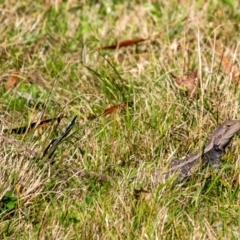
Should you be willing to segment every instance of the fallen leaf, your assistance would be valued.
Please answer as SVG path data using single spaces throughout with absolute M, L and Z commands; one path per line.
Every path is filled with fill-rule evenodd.
M 223 66 L 225 70 L 225 72 L 229 74 L 232 73 L 233 67 L 231 63 L 227 57 L 225 55 L 220 45 L 218 44 L 217 43 L 217 48 L 219 53 L 221 56 L 221 63 Z
M 239 81 L 239 76 L 240 76 L 239 72 L 236 71 L 236 68 L 234 71 L 234 67 L 231 62 L 228 58 L 224 53 L 220 45 L 218 43 L 217 45 L 216 44 L 217 48 L 218 51 L 221 56 L 221 62 L 220 66 L 222 65 L 224 69 L 227 74 L 231 74 L 233 79 L 236 80 L 238 79 Z
M 18 71 L 16 72 L 12 75 L 11 75 L 5 84 L 5 88 L 8 89 L 9 89 L 16 85 L 17 82 L 19 78 L 19 72 Z
M 176 76 L 171 73 L 170 74 L 176 82 L 178 85 L 186 87 L 188 91 L 188 95 L 190 99 L 194 98 L 197 86 L 199 82 L 198 74 L 198 70 L 196 69 L 189 75 L 181 77 L 178 77 Z
M 44 120 L 43 120 L 38 123 L 39 122 L 34 122 L 29 125 L 31 126 L 26 126 L 17 128 L 9 129 L 4 129 L 4 133 L 17 134 L 23 134 L 27 132 L 29 132 L 35 128 L 38 129 L 40 129 L 47 125 L 51 122 L 53 121 L 57 121 L 58 123 L 64 118 L 66 118 L 66 116 L 60 116 L 60 117 Z
M 115 113 L 113 112 L 122 111 L 124 109 L 126 109 L 128 107 L 132 107 L 133 103 L 134 102 L 129 102 L 127 103 L 122 103 L 118 105 L 115 105 L 105 109 L 102 113 L 98 115 L 90 114 L 86 119 L 90 121 L 93 120 L 94 120 L 102 116 L 106 116 Z M 82 118 L 80 119 L 84 119 L 86 118 Z
M 134 38 L 136 39 L 126 40 L 125 40 L 116 44 L 111 45 L 107 46 L 105 46 L 99 49 L 105 50 L 112 49 L 117 49 L 117 48 L 130 46 L 136 44 L 140 42 L 146 41 L 148 38 L 147 39 L 141 38 Z
M 134 103 L 131 102 L 129 103 L 122 103 L 118 105 L 112 106 L 104 110 L 102 114 L 100 115 L 105 115 L 103 116 L 109 115 L 115 112 L 120 111 L 121 111 L 129 106 L 130 106 Z

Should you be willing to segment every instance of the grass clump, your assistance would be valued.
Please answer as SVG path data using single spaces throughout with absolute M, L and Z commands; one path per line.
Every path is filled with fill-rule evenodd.
M 3 132 L 0 136 L 0 231 L 2 239 L 200 239 L 239 239 L 239 142 L 237 136 L 224 156 L 220 173 L 207 177 L 208 170 L 182 184 L 175 184 L 170 180 L 154 188 L 150 199 L 135 198 L 136 189 L 147 188 L 150 182 L 149 176 L 152 170 L 163 167 L 174 156 L 180 158 L 198 149 L 217 125 L 228 119 L 239 119 L 239 12 L 240 6 L 237 1 L 221 1 L 182 3 L 173 0 L 166 3 L 135 1 L 78 2 L 66 1 L 3 2 L 0 12 L 0 50 L 1 54 L 0 63 L 1 83 L 0 90 L 1 128 Z M 77 119 L 72 131 L 58 147 L 51 158 L 41 156 L 51 140 L 61 135 L 75 114 Z M 189 97 L 189 89 L 178 85 L 170 75 L 182 77 L 190 74 L 197 69 L 199 81 L 194 96 Z M 125 47 L 119 47 L 121 42 L 138 38 L 145 40 Z M 39 123 L 45 119 L 56 119 L 43 126 L 30 128 L 32 122 Z M 29 130 L 18 134 L 12 134 L 11 129 L 27 126 Z M 117 43 L 116 50 L 102 49 Z

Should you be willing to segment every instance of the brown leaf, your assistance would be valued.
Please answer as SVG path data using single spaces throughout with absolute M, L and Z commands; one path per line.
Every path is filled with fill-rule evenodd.
M 227 58 L 222 50 L 221 46 L 218 44 L 217 43 L 217 48 L 219 53 L 221 56 L 221 63 L 223 66 L 225 70 L 225 72 L 229 74 L 232 73 L 233 67 L 231 63 L 228 58 Z
M 29 132 L 35 128 L 38 129 L 40 129 L 44 127 L 49 124 L 49 123 L 53 121 L 57 121 L 58 123 L 64 118 L 66 118 L 66 116 L 60 116 L 60 117 L 44 120 L 40 121 L 40 123 L 36 122 L 31 123 L 30 126 L 26 126 L 17 128 L 9 129 L 4 129 L 4 133 L 8 133 L 9 132 L 11 134 L 23 134 L 27 132 Z
M 189 98 L 194 98 L 197 86 L 199 82 L 198 74 L 198 70 L 196 69 L 189 75 L 181 77 L 178 77 L 174 75 L 171 73 L 170 74 L 177 83 L 178 85 L 186 87 L 188 91 L 188 94 Z
M 126 40 L 125 40 L 116 44 L 111 45 L 107 46 L 105 46 L 99 49 L 105 50 L 112 49 L 116 49 L 121 47 L 125 47 L 133 45 L 143 41 L 145 41 L 149 38 L 146 39 L 142 38 L 134 38 L 136 39 Z
M 9 89 L 16 85 L 17 82 L 19 78 L 19 72 L 17 71 L 12 75 L 11 75 L 5 84 L 5 88 L 8 89 Z
M 217 49 L 218 51 L 221 56 L 221 65 L 222 65 L 224 69 L 227 74 L 232 74 L 232 78 L 239 81 L 239 79 L 240 73 L 235 70 L 234 71 L 234 67 L 231 62 L 228 58 L 224 53 L 220 45 L 221 44 L 217 44 Z
M 122 110 L 127 108 L 128 107 L 132 107 L 133 103 L 134 102 L 130 102 L 126 103 L 122 103 L 118 105 L 115 105 L 105 109 L 102 113 L 98 115 L 90 114 L 87 118 L 87 120 L 92 121 L 90 120 L 94 120 L 102 116 L 105 116 L 110 115 L 118 111 L 122 111 Z M 83 117 L 82 119 L 84 119 Z
M 112 106 L 108 108 L 103 111 L 102 115 L 107 116 L 105 115 L 109 115 L 115 112 L 120 111 L 121 111 L 129 106 L 133 105 L 132 104 L 132 102 L 128 103 L 122 103 L 118 105 Z

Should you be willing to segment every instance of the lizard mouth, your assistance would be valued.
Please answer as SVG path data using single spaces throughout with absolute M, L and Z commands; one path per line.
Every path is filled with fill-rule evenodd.
M 233 136 L 229 137 L 224 139 L 222 139 L 222 143 L 220 144 L 214 144 L 214 150 L 219 151 L 223 151 L 228 145 L 231 140 L 232 140 Z
M 214 144 L 213 147 L 216 152 L 218 152 L 222 153 L 223 150 L 225 146 L 224 145 L 220 146 L 221 145 Z

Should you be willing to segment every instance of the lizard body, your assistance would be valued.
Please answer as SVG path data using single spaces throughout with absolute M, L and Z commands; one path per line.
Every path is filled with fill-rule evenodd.
M 162 174 L 162 172 L 158 170 L 155 171 L 152 176 L 152 181 L 154 184 L 164 181 L 174 174 L 177 174 L 176 180 L 181 180 L 193 174 L 193 173 L 198 166 L 201 165 L 204 167 L 211 166 L 217 171 L 219 170 L 220 166 L 220 160 L 221 156 L 225 149 L 231 141 L 233 137 L 240 129 L 240 120 L 227 120 L 222 124 L 215 129 L 209 138 L 209 141 L 205 144 L 201 150 L 191 154 L 186 157 L 182 160 L 177 159 L 173 159 L 170 163 L 166 172 Z

